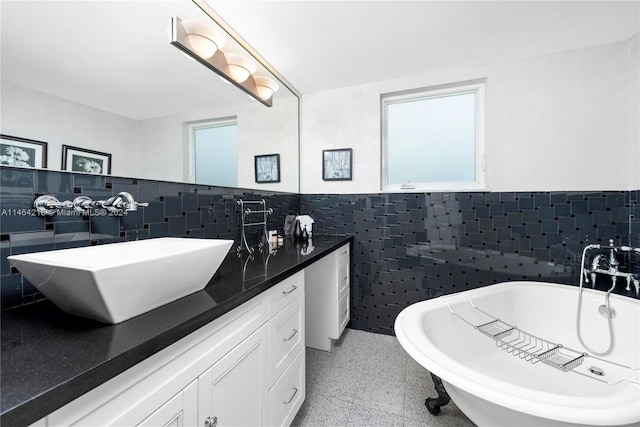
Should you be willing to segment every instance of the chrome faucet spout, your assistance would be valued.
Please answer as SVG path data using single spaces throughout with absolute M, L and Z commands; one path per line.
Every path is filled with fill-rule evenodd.
M 137 204 L 134 198 L 130 193 L 126 192 L 121 192 L 117 195 L 120 200 L 119 204 L 119 208 L 128 211 L 136 211 L 137 209 Z
M 592 288 L 595 288 L 596 275 L 601 274 L 610 276 L 612 282 L 611 287 L 607 292 L 607 297 L 615 288 L 618 278 L 622 278 L 626 280 L 626 291 L 630 292 L 632 290 L 631 285 L 633 284 L 635 288 L 636 294 L 640 294 L 640 281 L 635 273 L 619 271 L 620 262 L 615 258 L 618 252 L 622 253 L 626 252 L 635 253 L 635 249 L 628 246 L 615 247 L 613 240 L 609 240 L 609 246 L 595 247 L 590 245 L 585 248 L 583 256 L 588 249 L 604 249 L 608 251 L 608 254 L 604 253 L 600 253 L 594 256 L 590 264 L 590 268 L 586 268 L 583 274 L 586 284 L 590 277 Z M 584 257 L 583 259 L 583 267 L 584 265 Z
M 148 206 L 148 203 L 140 202 L 136 202 L 133 196 L 128 192 L 120 192 L 117 196 L 113 196 L 103 201 L 96 202 L 97 205 L 106 209 L 111 212 L 126 211 L 136 211 L 139 206 L 141 207 Z
M 614 244 L 614 240 L 610 238 L 609 242 L 610 250 L 609 257 L 608 261 L 611 268 L 617 267 L 619 263 L 616 258 L 616 253 L 618 249 Z

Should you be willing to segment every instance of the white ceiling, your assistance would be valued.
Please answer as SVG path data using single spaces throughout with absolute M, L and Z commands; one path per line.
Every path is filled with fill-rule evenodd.
M 208 1 L 216 11 L 299 90 L 304 94 L 364 83 L 399 78 L 428 70 L 452 68 L 522 58 L 630 39 L 640 28 L 640 10 L 638 1 L 334 1 Z
M 363 83 L 399 78 L 431 70 L 440 70 L 516 59 L 630 39 L 640 28 L 640 1 L 535 1 L 227 1 L 207 0 L 210 5 L 255 49 L 303 95 Z M 185 59 L 166 41 L 169 17 L 202 14 L 189 0 L 161 1 L 155 0 L 133 1 L 2 1 L 0 5 L 2 42 L 2 79 L 136 119 L 200 110 L 235 102 L 239 91 L 231 86 L 218 87 L 218 78 L 199 64 Z

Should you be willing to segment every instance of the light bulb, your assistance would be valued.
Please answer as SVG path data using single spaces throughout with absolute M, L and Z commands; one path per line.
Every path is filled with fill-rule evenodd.
M 196 54 L 202 58 L 205 59 L 211 58 L 225 43 L 224 35 L 215 29 L 201 22 L 192 20 L 183 20 L 182 23 L 184 27 L 190 44 Z
M 241 55 L 228 53 L 225 57 L 227 61 L 229 74 L 233 80 L 239 83 L 246 81 L 250 75 L 256 71 L 257 67 L 255 63 L 249 59 Z
M 253 78 L 256 86 L 256 90 L 258 94 L 261 99 L 266 100 L 270 99 L 273 95 L 279 88 L 278 83 L 274 80 L 270 78 L 265 76 L 255 75 Z
M 218 49 L 218 46 L 211 40 L 198 34 L 190 34 L 187 36 L 190 43 L 196 54 L 202 58 L 207 59 L 213 56 Z

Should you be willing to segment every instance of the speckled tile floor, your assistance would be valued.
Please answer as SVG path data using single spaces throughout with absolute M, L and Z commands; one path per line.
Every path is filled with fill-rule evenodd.
M 406 354 L 395 337 L 350 329 L 346 329 L 340 340 L 336 342 L 331 352 L 327 352 L 306 348 L 306 399 L 292 425 L 297 427 L 310 426 L 330 426 L 359 427 L 381 426 L 432 427 L 475 426 L 452 402 L 442 408 L 442 412 L 437 416 L 430 415 L 423 403 L 426 398 L 437 396 L 429 373 Z

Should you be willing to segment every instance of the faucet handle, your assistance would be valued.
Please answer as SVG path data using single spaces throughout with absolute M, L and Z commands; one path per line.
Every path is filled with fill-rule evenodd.
M 74 199 L 72 203 L 73 205 L 73 209 L 77 212 L 84 215 L 89 214 L 91 208 L 94 203 L 90 197 L 84 196 L 79 196 Z
M 132 211 L 136 211 L 138 207 L 144 207 L 149 205 L 145 202 L 136 202 L 134 197 L 130 192 L 123 191 L 118 194 L 115 203 L 114 201 L 114 206 L 121 210 Z
M 50 216 L 55 215 L 57 209 L 64 208 L 69 208 L 73 207 L 72 201 L 59 201 L 55 196 L 51 195 L 41 195 L 35 199 L 33 205 L 39 215 Z

